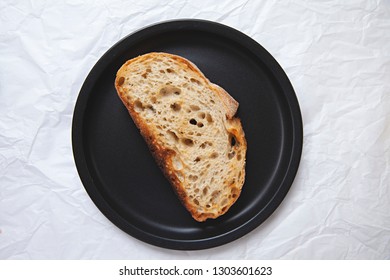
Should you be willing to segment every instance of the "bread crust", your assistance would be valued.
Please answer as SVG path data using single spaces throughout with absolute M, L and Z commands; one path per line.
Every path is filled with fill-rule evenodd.
M 224 108 L 226 119 L 229 120 L 227 129 L 238 144 L 233 149 L 239 150 L 244 158 L 247 147 L 245 136 L 240 119 L 233 116 L 237 113 L 238 102 L 231 97 L 223 88 L 210 82 L 198 68 L 198 67 L 188 60 L 180 56 L 164 53 L 149 53 L 129 60 L 118 70 L 115 81 L 115 87 L 121 100 L 126 107 L 131 117 L 141 133 L 158 165 L 168 180 L 171 184 L 179 199 L 195 220 L 202 222 L 209 218 L 215 219 L 228 211 L 240 195 L 245 176 L 245 168 L 240 169 L 240 180 L 231 180 L 229 187 L 232 191 L 232 193 L 227 204 L 223 208 L 212 211 L 200 211 L 198 207 L 191 201 L 186 191 L 186 187 L 180 179 L 180 171 L 175 169 L 173 161 L 178 152 L 165 146 L 159 141 L 156 133 L 146 121 L 137 113 L 134 102 L 130 102 L 127 98 L 128 93 L 123 86 L 124 80 L 131 65 L 142 62 L 151 58 L 168 57 L 176 61 L 187 71 L 192 71 L 198 79 L 219 97 Z

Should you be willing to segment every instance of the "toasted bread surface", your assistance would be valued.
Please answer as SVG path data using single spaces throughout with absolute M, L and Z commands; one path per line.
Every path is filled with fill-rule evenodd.
M 127 61 L 118 71 L 115 82 L 115 86 L 119 96 L 149 147 L 157 163 L 171 184 L 183 204 L 195 220 L 204 221 L 209 218 L 216 218 L 227 212 L 240 195 L 245 179 L 245 165 L 247 145 L 244 132 L 240 120 L 234 116 L 238 107 L 238 102 L 231 97 L 223 88 L 210 82 L 192 62 L 180 56 L 164 53 L 149 53 Z

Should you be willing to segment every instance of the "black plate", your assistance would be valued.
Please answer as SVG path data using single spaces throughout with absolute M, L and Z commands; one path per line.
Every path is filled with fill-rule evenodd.
M 300 110 L 294 91 L 285 73 L 271 55 L 256 42 L 242 33 L 229 27 L 214 22 L 195 20 L 181 20 L 161 23 L 143 29 L 128 36 L 109 49 L 91 70 L 80 92 L 74 112 L 72 134 L 74 158 L 81 179 L 88 193 L 101 212 L 117 226 L 134 237 L 157 246 L 174 249 L 191 250 L 208 248 L 224 244 L 239 238 L 258 226 L 272 214 L 287 194 L 297 171 L 301 155 L 303 134 Z M 219 218 L 201 223 L 194 221 L 179 201 L 154 161 L 145 143 L 117 95 L 114 85 L 116 71 L 126 60 L 151 51 L 160 51 L 180 55 L 194 62 L 211 81 L 222 86 L 240 103 L 238 114 L 242 121 L 248 145 L 245 183 L 241 196 L 226 214 Z

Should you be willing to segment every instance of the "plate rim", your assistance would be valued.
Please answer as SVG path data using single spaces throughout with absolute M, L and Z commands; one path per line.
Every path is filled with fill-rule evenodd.
M 105 52 L 97 61 L 91 69 L 84 81 L 77 97 L 73 113 L 71 135 L 73 157 L 79 177 L 87 193 L 98 209 L 111 222 L 119 228 L 133 237 L 146 243 L 167 249 L 182 250 L 201 250 L 224 245 L 244 236 L 259 226 L 272 215 L 280 205 L 291 188 L 299 168 L 303 146 L 303 122 L 298 100 L 293 87 L 286 73 L 276 60 L 268 51 L 252 38 L 240 31 L 229 26 L 213 21 L 198 19 L 178 19 L 155 23 L 139 29 L 122 38 Z M 171 239 L 155 235 L 150 232 L 146 232 L 133 225 L 112 208 L 95 185 L 86 160 L 83 142 L 83 134 L 84 116 L 89 98 L 89 94 L 98 76 L 104 71 L 106 66 L 115 58 L 115 53 L 121 52 L 128 45 L 127 41 L 133 42 L 165 31 L 174 31 L 180 29 L 212 32 L 236 42 L 242 47 L 248 50 L 264 63 L 277 81 L 283 92 L 289 108 L 292 122 L 293 140 L 291 151 L 290 160 L 282 181 L 265 207 L 255 215 L 234 229 L 223 234 L 203 239 L 183 240 Z

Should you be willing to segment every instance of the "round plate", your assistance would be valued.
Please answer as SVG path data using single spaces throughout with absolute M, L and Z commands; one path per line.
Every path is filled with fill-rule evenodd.
M 293 89 L 285 73 L 272 56 L 256 42 L 242 33 L 229 27 L 214 22 L 195 20 L 180 20 L 161 23 L 147 27 L 128 36 L 109 49 L 91 70 L 82 87 L 74 110 L 72 136 L 74 158 L 81 179 L 89 195 L 103 214 L 117 226 L 132 236 L 150 244 L 166 248 L 185 250 L 205 249 L 230 242 L 253 230 L 269 217 L 279 205 L 289 190 L 297 171 L 301 155 L 303 135 L 300 109 Z M 191 60 L 213 82 L 225 88 L 240 104 L 237 115 L 241 119 L 247 140 L 246 180 L 240 197 L 224 216 L 201 223 L 196 222 L 182 205 L 155 162 L 144 141 L 114 89 L 115 73 L 124 62 L 139 55 L 154 51 L 176 54 Z

